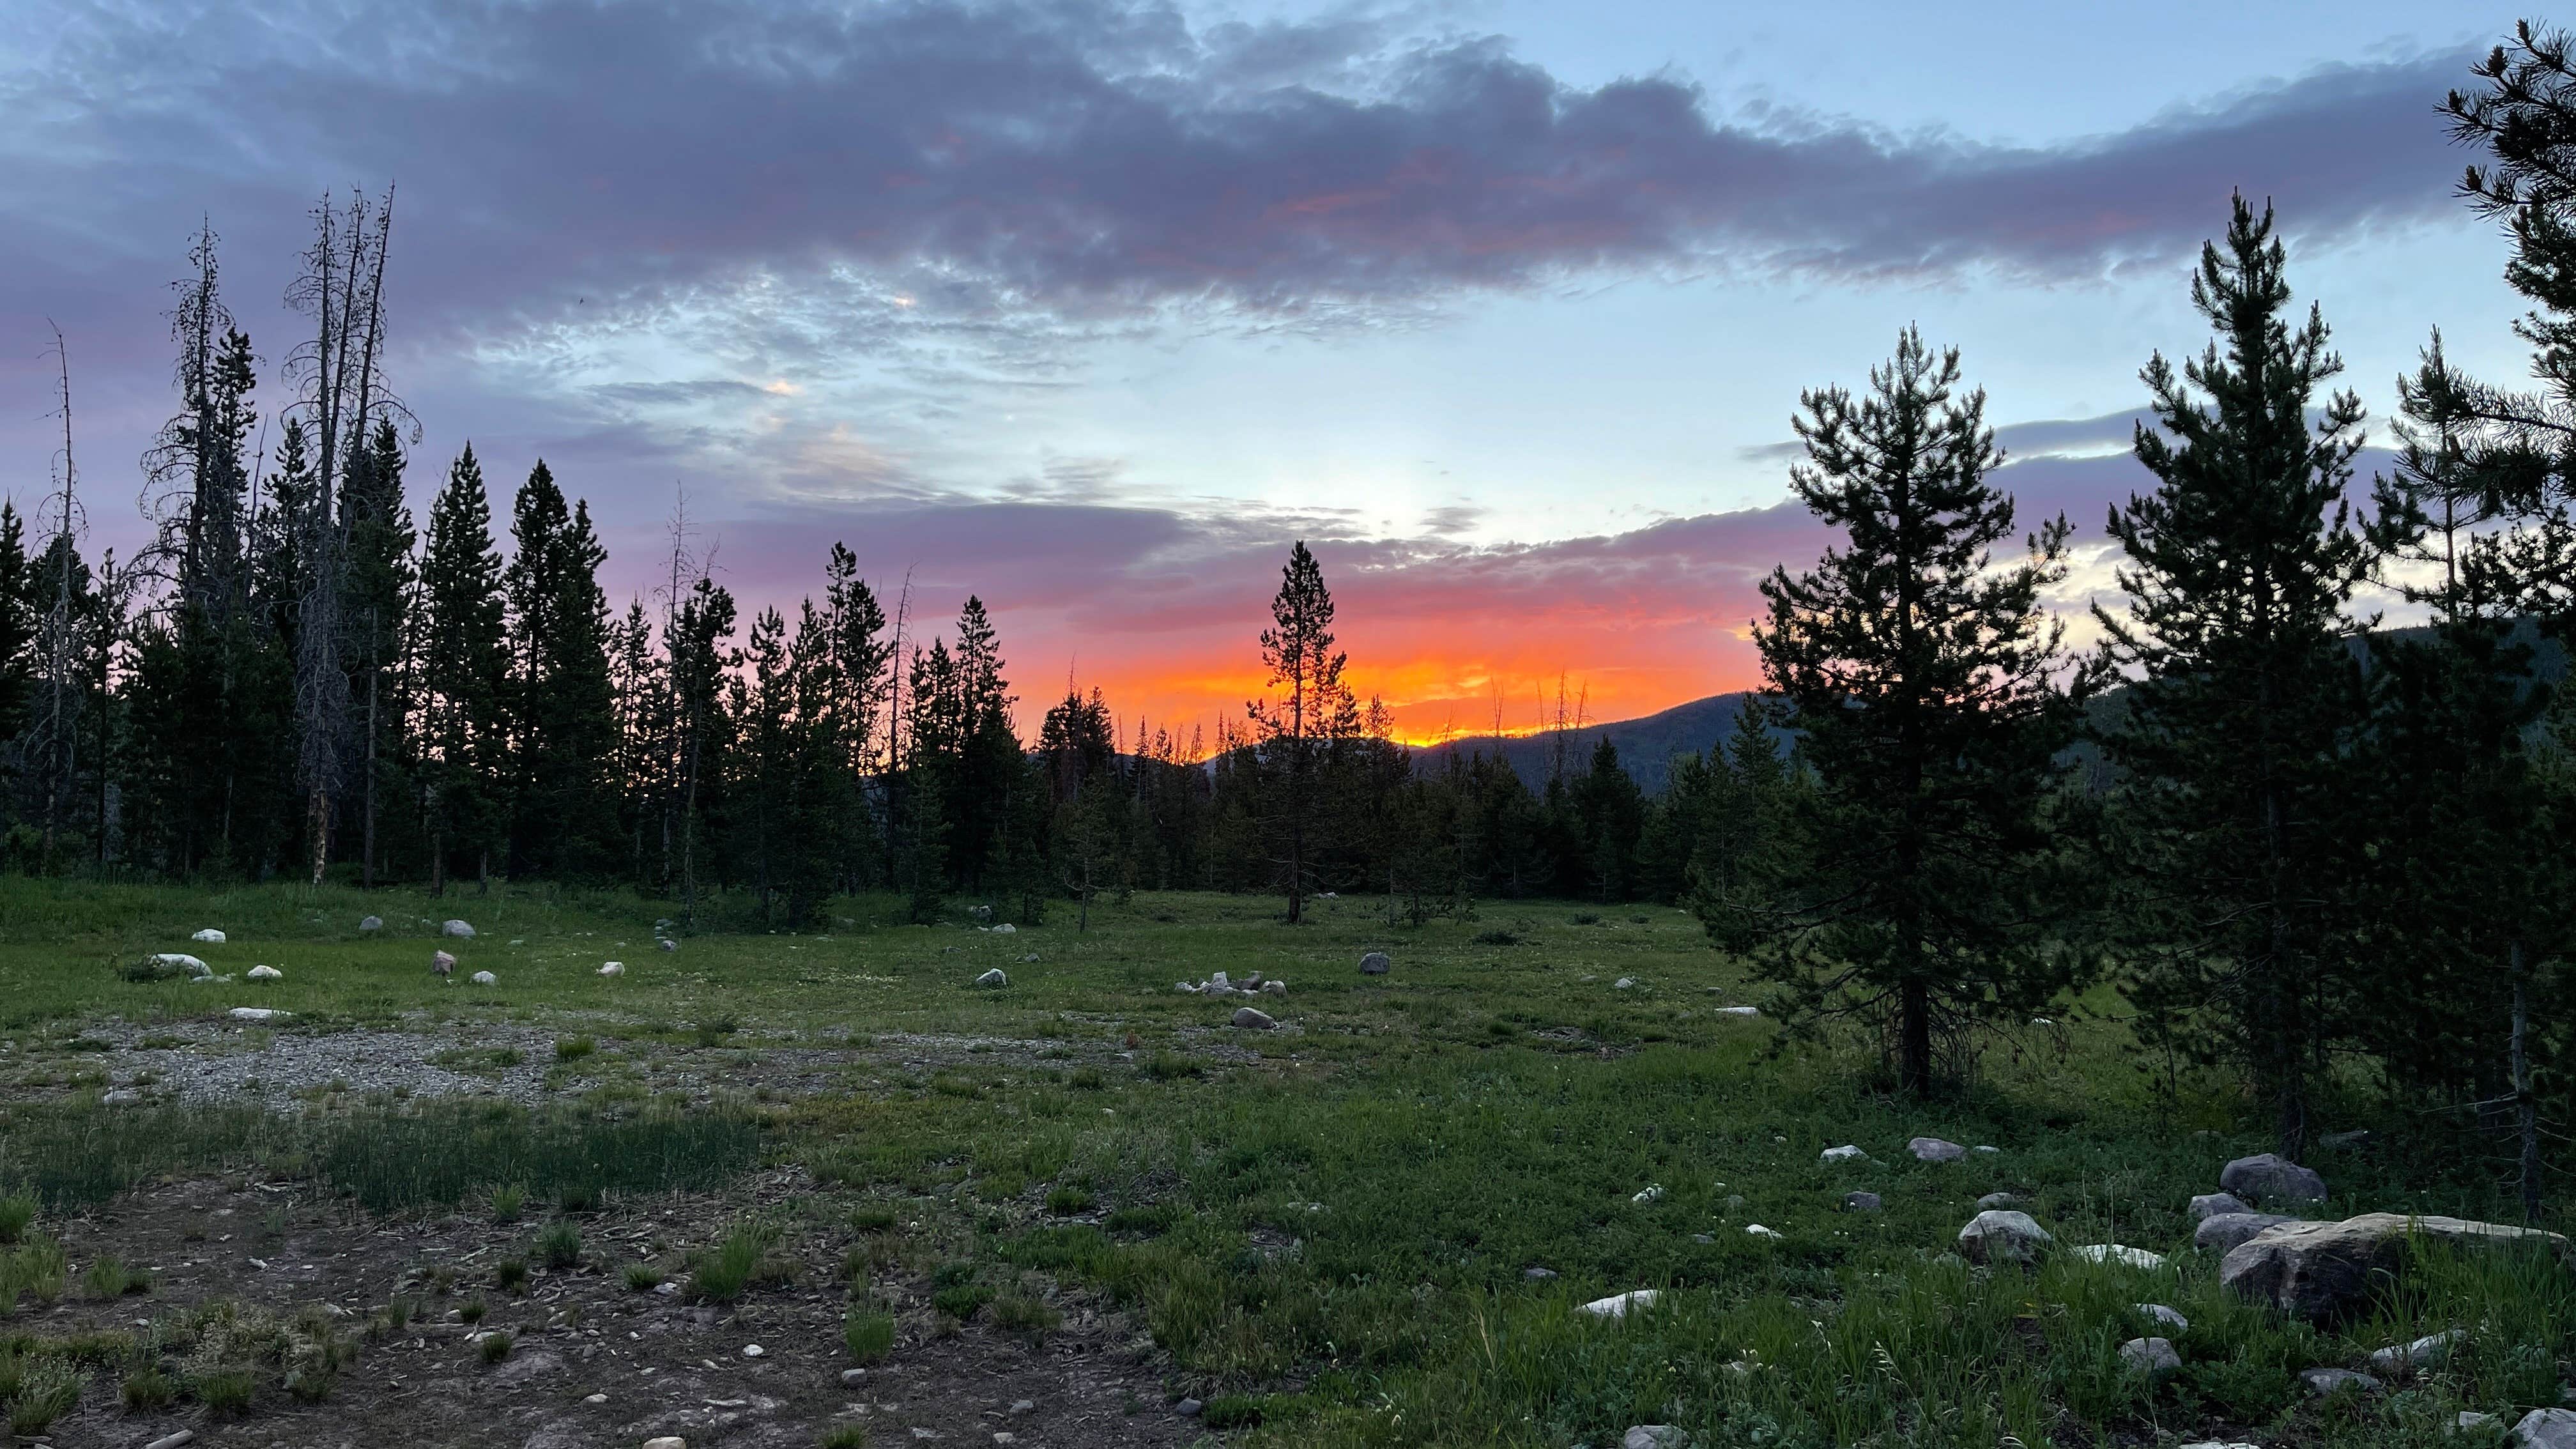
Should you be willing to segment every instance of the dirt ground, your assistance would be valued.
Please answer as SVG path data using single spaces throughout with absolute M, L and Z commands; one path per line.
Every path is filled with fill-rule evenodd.
M 493 1263 L 526 1248 L 532 1228 L 467 1217 L 381 1220 L 290 1188 L 201 1178 L 140 1189 L 100 1209 L 51 1223 L 75 1263 L 109 1251 L 153 1277 L 151 1295 L 25 1310 L 8 1327 L 56 1335 L 139 1326 L 188 1304 L 229 1295 L 288 1315 L 309 1304 L 329 1305 L 358 1348 L 326 1400 L 304 1405 L 271 1391 L 239 1419 L 214 1418 L 191 1402 L 160 1412 L 124 1413 L 96 1391 L 38 1441 L 69 1449 L 140 1446 L 184 1428 L 212 1447 L 508 1446 L 512 1449 L 594 1449 L 677 1435 L 692 1448 L 810 1449 L 832 1425 L 865 1423 L 870 1445 L 953 1443 L 1053 1449 L 1187 1443 L 1198 1429 L 1171 1407 L 1152 1345 L 1133 1325 L 1078 1294 L 1054 1298 L 1063 1322 L 1034 1343 L 981 1322 L 941 1325 L 922 1277 L 891 1265 L 873 1274 L 876 1295 L 900 1324 L 894 1352 L 845 1384 L 839 1261 L 863 1235 L 812 1230 L 789 1239 L 793 1281 L 752 1289 L 730 1306 L 691 1304 L 683 1292 L 629 1291 L 620 1265 L 682 1241 L 698 1241 L 745 1209 L 742 1191 L 715 1199 L 662 1197 L 581 1215 L 583 1264 L 560 1272 L 533 1265 L 523 1294 L 498 1289 Z M 745 1186 L 753 1197 L 776 1202 L 808 1187 L 800 1172 L 781 1169 Z M 371 1318 L 399 1295 L 418 1303 L 418 1317 L 399 1332 L 370 1331 Z M 516 1336 L 509 1355 L 487 1364 L 476 1337 L 497 1330 Z M 487 1313 L 473 1325 L 458 1310 L 479 1296 Z

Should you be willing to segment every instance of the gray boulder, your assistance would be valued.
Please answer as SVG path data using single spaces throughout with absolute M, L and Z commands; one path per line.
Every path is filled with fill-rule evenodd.
M 2190 1201 L 2189 1213 L 2197 1223 L 2216 1216 L 2251 1213 L 2257 1211 L 2254 1205 L 2246 1202 L 2229 1193 L 2195 1195 Z
M 441 936 L 462 939 L 473 939 L 476 934 L 475 928 L 469 923 L 460 919 L 450 919 L 441 924 L 440 931 Z
M 1972 1264 L 2028 1263 L 2054 1244 L 2054 1237 L 2023 1212 L 2005 1210 L 1982 1211 L 1958 1233 L 1959 1250 Z
M 2007 1191 L 1999 1191 L 1982 1195 L 1974 1204 L 1981 1210 L 2012 1209 L 2020 1206 L 2021 1200 L 2017 1195 Z
M 1688 1442 L 1688 1436 L 1680 1427 L 1668 1425 L 1635 1425 L 1628 1428 L 1623 1435 L 1621 1449 L 1684 1449 Z
M 2516 1424 L 2510 1435 L 2510 1442 L 2520 1449 L 2576 1449 L 2576 1411 L 2560 1408 L 2534 1409 Z
M 2337 1222 L 2279 1224 L 2228 1252 L 2219 1268 L 2222 1286 L 2241 1297 L 2268 1302 L 2283 1312 L 2321 1325 L 2346 1318 L 2366 1308 L 2374 1294 L 2405 1269 L 2410 1237 L 2419 1236 L 2463 1253 L 2475 1251 L 2548 1251 L 2563 1264 L 2569 1262 L 2569 1242 L 2564 1236 L 2540 1230 L 2446 1217 L 2372 1213 Z
M 2189 1322 L 2187 1317 L 2170 1306 L 2158 1303 L 2139 1303 L 2132 1306 L 2134 1310 L 2160 1327 L 2179 1332 L 2189 1332 Z
M 1846 1195 L 1842 1201 L 1843 1208 L 1847 1211 L 1862 1212 L 1875 1212 L 1883 1209 L 1883 1200 L 1879 1194 L 1865 1191 L 1854 1191 Z
M 2230 1161 L 2221 1172 L 2220 1186 L 2225 1192 L 2257 1201 L 2323 1202 L 2328 1195 L 2325 1182 L 2318 1173 L 2270 1153 Z
M 1390 973 L 1392 963 L 1389 954 L 1382 952 L 1373 951 L 1364 954 L 1360 960 L 1359 969 L 1362 975 L 1381 976 Z
M 999 967 L 988 970 L 975 978 L 974 985 L 980 988 L 999 988 L 1008 986 L 1008 977 Z
M 370 933 L 381 931 L 384 927 L 384 923 L 381 917 L 370 915 L 362 918 L 357 928 L 363 933 Z
M 1277 1024 L 1269 1015 L 1252 1007 L 1247 1006 L 1236 1009 L 1232 1018 L 1232 1025 L 1238 1028 L 1258 1030 L 1270 1030 Z
M 2179 1355 L 2170 1341 L 2162 1337 L 2146 1337 L 2126 1341 L 2120 1346 L 2119 1354 L 2125 1366 L 2132 1371 L 2144 1374 L 2153 1379 L 2161 1379 L 2179 1371 L 2182 1365 Z
M 1960 1144 L 1930 1137 L 1917 1137 L 1910 1140 L 1907 1145 L 1908 1150 L 1917 1160 L 1927 1162 L 1954 1162 L 1962 1160 L 1966 1154 L 1966 1149 Z
M 2194 1231 L 2195 1246 L 2201 1250 L 2223 1255 L 2271 1228 L 2300 1220 L 2280 1215 L 2251 1212 L 2219 1214 L 2203 1220 Z

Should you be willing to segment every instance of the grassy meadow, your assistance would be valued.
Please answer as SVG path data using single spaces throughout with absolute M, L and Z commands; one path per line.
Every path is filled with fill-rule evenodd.
M 1617 1445 L 1628 1425 L 1674 1424 L 1700 1445 L 2148 1444 L 2212 1439 L 2313 1446 L 2497 1443 L 2522 1410 L 2558 1402 L 2576 1332 L 2576 1290 L 2544 1262 L 2427 1262 L 2374 1317 L 2325 1334 L 2222 1297 L 2185 1208 L 2228 1160 L 2269 1146 L 2231 1082 L 2140 1053 L 2107 993 L 1985 1042 L 1972 1083 L 1931 1105 L 1884 1092 L 1867 1042 L 1782 1043 L 1773 1021 L 1723 1013 L 1762 992 L 1674 909 L 1488 902 L 1474 920 L 1391 928 L 1379 901 L 1329 898 L 1293 929 L 1265 898 L 1149 894 L 1015 931 L 901 925 L 896 901 L 841 901 L 828 931 L 774 934 L 731 907 L 663 953 L 653 937 L 669 903 L 561 892 L 201 891 L 9 879 L 0 894 L 0 1288 L 0 1402 L 55 1402 L 76 1367 L 98 1403 L 141 1375 L 213 1403 L 147 1341 L 81 1355 L 50 1334 L 42 1307 L 96 1268 L 53 1247 L 55 1228 L 192 1176 L 293 1184 L 385 1221 L 490 1217 L 498 1234 L 667 1193 L 716 1204 L 669 1270 L 724 1275 L 727 1234 L 859 1233 L 876 1280 L 919 1282 L 930 1303 L 879 1312 L 853 1280 L 845 1362 L 896 1361 L 970 1322 L 1043 1338 L 1056 1303 L 1097 1300 L 1150 1336 L 1162 1392 L 1128 1412 L 1161 1417 L 1196 1399 L 1184 1436 L 1251 1445 Z M 219 1053 L 247 1081 L 300 1039 L 374 1033 L 435 1041 L 460 1078 L 517 1072 L 527 1091 L 440 1097 L 353 1080 L 228 1101 L 182 1100 L 117 1065 L 130 1048 Z M 2316 1155 L 2337 1216 L 2382 1209 L 2510 1219 L 2499 1178 L 2443 1118 L 2381 1111 L 2358 1089 L 2337 1126 L 2377 1128 L 2371 1144 Z M 2168 1255 L 2152 1270 L 2058 1254 L 2034 1272 L 1971 1270 L 1952 1249 L 1979 1195 L 2008 1190 L 2065 1246 L 2120 1243 Z M 2447 1364 L 2374 1393 L 2312 1394 L 2295 1375 L 2449 1326 L 2468 1333 Z M 1219 971 L 1284 978 L 1272 1032 L 1230 1027 L 1237 1004 L 1175 991 Z M 128 981 L 122 968 L 151 951 L 191 951 L 229 982 Z M 2118 1345 L 2152 1331 L 2171 1336 L 2184 1368 L 2158 1383 L 2125 1368 Z M 1917 1134 L 1998 1148 L 1952 1164 L 1915 1163 L 1903 1145 Z M 1605 1323 L 1576 1305 L 1633 1288 L 1663 1290 L 1654 1307 Z M 736 1293 L 758 1294 L 758 1243 L 738 1249 Z M 2189 1329 L 2154 1329 L 2138 1304 L 2178 1308 Z M 476 940 L 439 941 L 435 920 L 469 919 Z M 263 1025 L 228 1021 L 240 1005 L 290 1013 Z M 428 970 L 441 945 L 461 958 L 453 983 Z M 1827 1165 L 1818 1153 L 1849 1142 L 1871 1160 Z M 1361 976 L 1360 954 L 1384 949 L 1394 972 Z M 1883 1211 L 1844 1211 L 1851 1190 L 1880 1193 Z

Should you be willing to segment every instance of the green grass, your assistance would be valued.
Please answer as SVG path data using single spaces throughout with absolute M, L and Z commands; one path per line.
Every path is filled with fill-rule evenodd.
M 558 1218 L 548 1223 L 535 1237 L 534 1252 L 539 1261 L 550 1269 L 559 1271 L 571 1269 L 580 1263 L 583 1249 L 583 1238 L 578 1226 L 570 1221 Z
M 1870 1043 L 1850 1036 L 1780 1055 L 1775 1025 L 1716 1014 L 1763 991 L 1674 910 L 1484 903 L 1483 920 L 1394 928 L 1369 899 L 1323 900 L 1292 930 L 1268 899 L 1143 894 L 1094 904 L 1091 931 L 905 926 L 895 900 L 834 901 L 830 940 L 751 929 L 737 901 L 712 902 L 687 950 L 609 986 L 591 974 L 610 943 L 643 941 L 669 903 L 553 890 L 459 902 L 287 888 L 206 892 L 0 880 L 0 1019 L 19 1070 L 96 1071 L 81 1042 L 108 1015 L 161 1030 L 253 1002 L 241 986 L 124 981 L 117 967 L 213 919 L 234 935 L 209 961 L 331 959 L 260 994 L 297 1015 L 281 1034 L 428 1020 L 592 1042 L 599 1073 L 640 1072 L 649 1049 L 719 1082 L 775 1045 L 851 1049 L 844 1089 L 775 1103 L 684 1107 L 645 1096 L 591 1107 L 323 1104 L 289 1119 L 228 1107 L 114 1109 L 38 1093 L 0 1096 L 0 1188 L 47 1205 L 90 1205 L 159 1175 L 237 1171 L 311 1182 L 378 1213 L 453 1208 L 513 1184 L 538 1204 L 723 1188 L 754 1165 L 806 1167 L 814 1199 L 757 1221 L 679 1225 L 691 1297 L 731 1302 L 782 1272 L 779 1230 L 813 1235 L 797 1256 L 934 1269 L 926 1293 L 948 1317 L 1037 1334 L 1062 1291 L 1099 1293 L 1134 1316 L 1231 1444 L 1603 1446 L 1631 1423 L 1676 1422 L 1706 1444 L 2060 1445 L 2239 1439 L 2320 1449 L 2445 1443 L 2437 1424 L 2463 1408 L 2507 1415 L 2555 1401 L 2576 1318 L 2566 1274 L 2508 1259 L 2426 1261 L 2373 1316 L 2328 1333 L 2283 1323 L 2219 1293 L 2214 1264 L 2189 1252 L 2188 1196 L 2213 1189 L 2220 1162 L 2270 1145 L 2233 1081 L 2151 1071 L 2109 996 L 2050 1008 L 2060 1027 L 1998 1032 L 1966 1089 L 1923 1105 L 1887 1093 Z M 2515 1216 L 2450 1118 L 2377 1102 L 2355 1082 L 2327 1125 L 2381 1128 L 2381 1147 L 2320 1160 L 2337 1208 Z M 1978 1194 L 2011 1189 L 2065 1243 L 2124 1242 L 2175 1254 L 2158 1273 L 2054 1261 L 2032 1275 L 1971 1273 L 1947 1255 Z M 2453 1324 L 2477 1327 L 2440 1373 L 2374 1400 L 2320 1406 L 2294 1373 Z M 481 927 L 466 968 L 522 936 L 493 992 L 442 991 L 426 972 L 429 918 L 456 914 Z M 2182 1309 L 2184 1372 L 2153 1388 L 2118 1367 L 2141 1300 Z M 1219 968 L 1286 978 L 1291 994 L 1261 1002 L 1289 1031 L 1236 1033 L 1226 1004 L 1172 991 Z M 62 1295 L 61 1254 L 23 1222 L 0 1267 L 10 1304 Z M 895 1322 L 862 1290 L 843 1324 L 852 1361 L 894 1352 Z M 1660 1308 L 1611 1325 L 1572 1312 L 1584 1300 L 1634 1288 L 1665 1290 Z M 1903 1155 L 1918 1133 L 2004 1149 L 1939 1167 Z M 1010 993 L 962 989 L 988 966 L 1011 971 Z M 1828 1168 L 1817 1152 L 1851 1141 L 1873 1161 Z M 1852 1188 L 1883 1195 L 1880 1214 L 1839 1211 Z M 1356 974 L 1366 949 L 1394 955 L 1392 977 Z M 869 1052 L 893 1034 L 954 1048 Z M 392 923 L 382 939 L 353 932 L 370 908 Z

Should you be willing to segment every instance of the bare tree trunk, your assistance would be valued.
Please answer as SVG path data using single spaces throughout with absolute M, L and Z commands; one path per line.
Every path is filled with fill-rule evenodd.
M 2517 1123 L 2520 1193 L 2526 1222 L 2538 1223 L 2542 1208 L 2541 1161 L 2537 1111 L 2528 1052 L 2529 969 L 2521 940 L 2511 943 L 2512 1001 L 2510 1059 Z

